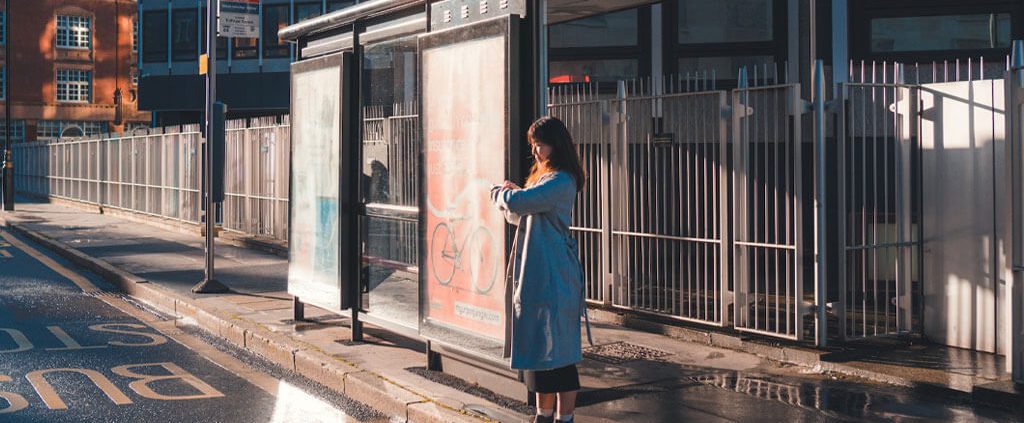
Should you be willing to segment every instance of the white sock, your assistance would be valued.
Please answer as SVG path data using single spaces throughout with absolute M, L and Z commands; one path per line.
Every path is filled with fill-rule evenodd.
M 573 414 L 563 415 L 564 414 L 559 414 L 555 417 L 557 421 L 573 421 Z
M 538 407 L 537 411 L 539 416 L 540 415 L 546 417 L 550 417 L 554 415 L 554 409 L 542 409 Z

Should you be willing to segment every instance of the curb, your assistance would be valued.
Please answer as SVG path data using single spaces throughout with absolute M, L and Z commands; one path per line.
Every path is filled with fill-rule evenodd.
M 5 227 L 38 243 L 74 263 L 114 283 L 127 294 L 173 316 L 177 325 L 184 320 L 193 322 L 197 326 L 228 341 L 237 347 L 256 353 L 280 366 L 321 384 L 356 401 L 366 404 L 391 416 L 404 416 L 407 422 L 481 422 L 490 420 L 445 405 L 376 373 L 320 352 L 314 347 L 271 332 L 251 323 L 199 307 L 188 298 L 115 267 L 103 260 L 91 257 L 61 242 L 0 217 L 0 225 Z

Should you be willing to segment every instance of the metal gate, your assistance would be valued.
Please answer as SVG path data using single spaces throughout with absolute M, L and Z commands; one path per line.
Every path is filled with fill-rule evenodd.
M 613 146 L 611 256 L 615 285 L 613 289 L 613 302 L 638 310 L 674 316 L 681 319 L 720 325 L 724 323 L 727 250 L 725 244 L 728 232 L 727 121 L 722 113 L 726 105 L 726 93 L 722 91 L 699 91 L 656 95 L 626 90 L 624 84 L 613 107 L 617 112 L 617 137 Z
M 839 253 L 840 283 L 838 308 L 840 333 L 845 340 L 909 332 L 913 326 L 912 281 L 919 280 L 921 245 L 920 227 L 921 181 L 919 122 L 919 86 L 902 84 L 902 66 L 881 67 L 881 77 L 861 75 L 860 82 L 840 84 L 838 102 L 840 106 L 837 118 L 838 148 L 837 178 L 839 210 L 838 233 L 843 250 Z
M 756 87 L 742 87 L 732 92 L 732 113 L 734 156 L 733 222 L 734 228 L 734 326 L 737 330 L 796 340 L 803 339 L 804 317 L 809 311 L 814 299 L 804 297 L 805 266 L 804 249 L 804 165 L 810 164 L 812 157 L 801 141 L 801 116 L 804 112 L 804 103 L 800 98 L 800 84 L 778 84 Z
M 710 88 L 709 79 L 661 82 L 668 93 L 655 92 L 649 80 L 617 84 L 617 96 L 603 95 L 592 85 L 552 90 L 549 113 L 566 121 L 591 179 L 577 201 L 572 230 L 580 245 L 581 258 L 586 270 L 587 299 L 618 307 L 712 325 L 726 325 L 731 296 L 727 294 L 728 192 L 728 121 L 724 114 L 727 104 L 727 92 Z

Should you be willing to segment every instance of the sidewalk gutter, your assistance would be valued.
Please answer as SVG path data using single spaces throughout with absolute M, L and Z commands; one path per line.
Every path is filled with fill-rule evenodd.
M 482 422 L 490 419 L 450 407 L 430 397 L 429 393 L 419 392 L 416 388 L 402 385 L 379 374 L 319 351 L 316 347 L 272 332 L 268 329 L 218 311 L 203 309 L 190 299 L 130 273 L 117 268 L 103 260 L 91 257 L 66 244 L 7 220 L 0 216 L 0 226 L 5 227 L 42 245 L 74 263 L 114 283 L 127 294 L 175 317 L 176 325 L 193 324 L 232 343 L 237 347 L 251 351 L 270 360 L 281 367 L 295 372 L 347 396 L 392 416 L 404 417 L 408 422 Z

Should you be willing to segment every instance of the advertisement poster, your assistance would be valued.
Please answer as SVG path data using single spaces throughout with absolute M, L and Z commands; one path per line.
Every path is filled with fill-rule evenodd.
M 426 321 L 491 339 L 503 340 L 505 335 L 505 266 L 506 224 L 503 217 L 490 203 L 489 192 L 492 185 L 500 184 L 505 178 L 507 116 L 505 36 L 495 36 L 422 49 L 425 201 L 425 256 L 421 264 L 421 274 L 424 279 L 424 317 Z
M 292 101 L 292 141 L 291 220 L 288 281 L 288 292 L 305 302 L 333 310 L 340 310 L 341 294 L 339 284 L 338 247 L 339 225 L 338 213 L 340 136 L 341 70 L 339 57 L 330 57 L 293 64 L 292 73 L 292 98 L 302 101 Z

